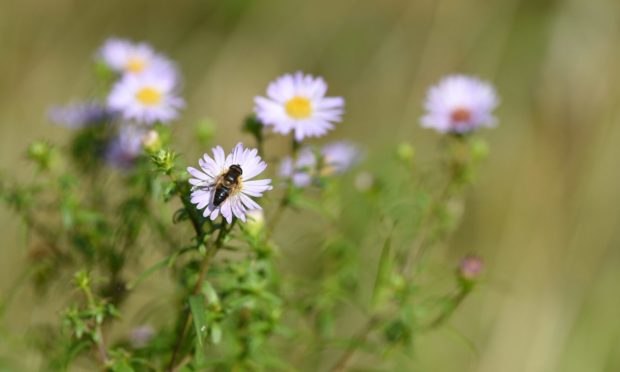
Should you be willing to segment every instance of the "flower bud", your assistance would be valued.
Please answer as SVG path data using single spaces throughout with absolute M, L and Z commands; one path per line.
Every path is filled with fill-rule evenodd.
M 195 129 L 196 136 L 200 144 L 204 146 L 208 145 L 211 140 L 215 137 L 216 132 L 216 128 L 214 124 L 211 120 L 207 119 L 202 119 L 197 125 Z
M 160 149 L 159 151 L 151 156 L 152 160 L 159 169 L 161 171 L 164 173 L 169 174 L 172 170 L 174 166 L 174 162 L 176 157 L 175 153 L 169 150 Z
M 52 155 L 52 147 L 48 144 L 42 141 L 36 141 L 29 146 L 28 151 L 28 157 L 32 160 L 36 162 L 41 169 L 49 169 L 51 161 Z
M 142 136 L 141 141 L 142 145 L 144 149 L 147 153 L 155 153 L 161 149 L 162 143 L 159 135 L 157 131 L 154 130 L 150 130 Z
M 133 328 L 129 336 L 129 340 L 131 345 L 133 349 L 138 349 L 146 347 L 151 340 L 155 335 L 155 330 L 152 326 L 148 325 L 144 325 Z
M 482 260 L 479 256 L 473 255 L 468 255 L 462 259 L 458 269 L 459 277 L 467 281 L 474 281 L 478 279 L 484 268 L 484 264 Z
M 412 163 L 415 156 L 415 148 L 411 145 L 409 143 L 403 142 L 398 145 L 397 150 L 397 155 L 400 160 L 404 162 L 409 164 Z
M 245 226 L 247 231 L 249 235 L 255 238 L 259 236 L 264 229 L 265 225 L 265 220 L 263 211 L 259 209 L 255 209 L 253 210 L 249 210 L 246 214 L 247 218 L 247 222 Z
M 481 161 L 487 158 L 489 151 L 488 144 L 484 140 L 480 139 L 475 139 L 471 141 L 470 148 L 472 159 L 475 161 Z

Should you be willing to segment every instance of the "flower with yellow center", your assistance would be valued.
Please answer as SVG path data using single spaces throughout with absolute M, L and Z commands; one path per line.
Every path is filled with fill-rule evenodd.
M 113 70 L 122 74 L 142 74 L 152 70 L 175 70 L 174 64 L 164 56 L 155 52 L 151 46 L 145 43 L 133 43 L 127 40 L 113 38 L 106 41 L 99 52 L 99 56 L 100 60 Z
M 158 90 L 151 87 L 144 87 L 139 90 L 136 94 L 137 100 L 143 104 L 149 106 L 153 106 L 157 105 L 161 102 L 162 98 L 162 94 Z
M 321 77 L 316 77 L 299 72 L 293 75 L 287 74 L 277 79 L 268 86 L 267 97 L 256 97 L 254 110 L 258 118 L 264 125 L 272 127 L 275 132 L 285 134 L 293 132 L 296 142 L 308 137 L 318 137 L 325 134 L 334 127 L 333 123 L 340 122 L 344 109 L 344 99 L 340 97 L 325 97 L 327 90 L 327 85 Z
M 152 124 L 156 122 L 166 123 L 174 119 L 178 116 L 178 110 L 184 106 L 184 101 L 176 94 L 176 76 L 166 74 L 161 71 L 151 71 L 139 75 L 131 74 L 127 74 L 118 82 L 114 86 L 108 98 L 108 106 L 114 111 L 119 113 L 126 120 L 135 121 L 146 124 Z
M 143 59 L 135 57 L 131 57 L 128 61 L 125 66 L 125 70 L 128 72 L 133 73 L 139 73 L 145 70 L 147 64 Z
M 245 148 L 240 142 L 227 157 L 220 146 L 213 148 L 213 157 L 206 153 L 199 161 L 200 169 L 190 167 L 186 169 L 192 177 L 188 180 L 192 187 L 190 202 L 194 204 L 198 210 L 203 210 L 203 216 L 214 220 L 221 214 L 229 224 L 235 217 L 245 222 L 247 213 L 253 210 L 260 210 L 261 208 L 252 198 L 262 197 L 264 192 L 272 189 L 271 179 L 253 179 L 266 169 L 267 165 L 258 154 L 257 149 Z M 238 182 L 231 193 L 222 201 L 215 205 L 215 194 L 223 174 L 229 171 L 233 165 L 242 169 L 243 182 Z

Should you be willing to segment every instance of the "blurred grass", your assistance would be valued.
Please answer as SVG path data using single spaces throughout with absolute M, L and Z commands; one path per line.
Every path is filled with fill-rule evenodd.
M 481 171 L 478 186 L 470 191 L 463 225 L 450 243 L 449 263 L 471 250 L 479 252 L 487 258 L 488 272 L 484 286 L 458 311 L 450 326 L 420 341 L 411 370 L 503 372 L 520 371 L 620 371 L 620 250 L 620 177 L 616 169 L 620 153 L 620 4 L 615 0 L 502 0 L 340 1 L 242 0 L 220 1 L 153 1 L 1 0 L 0 9 L 0 170 L 26 180 L 30 173 L 22 154 L 29 141 L 42 138 L 61 142 L 68 132 L 48 124 L 43 114 L 51 103 L 62 103 L 92 93 L 91 55 L 106 37 L 115 35 L 149 42 L 178 61 L 185 77 L 184 95 L 189 103 L 182 122 L 175 126 L 179 147 L 190 158 L 202 151 L 191 141 L 193 124 L 207 116 L 218 125 L 218 141 L 229 146 L 239 138 L 238 124 L 252 107 L 252 97 L 262 92 L 270 79 L 284 72 L 300 70 L 323 75 L 330 84 L 330 93 L 347 97 L 347 119 L 330 138 L 350 137 L 375 151 L 383 151 L 396 141 L 409 137 L 421 154 L 432 151 L 437 135 L 417 128 L 426 87 L 445 74 L 457 71 L 477 75 L 495 82 L 502 97 L 499 128 L 485 133 L 491 145 L 491 157 Z M 24 231 L 5 209 L 0 209 L 1 240 L 0 289 L 6 293 L 25 264 Z M 36 297 L 24 291 L 7 316 L 15 327 L 57 315 L 41 313 Z

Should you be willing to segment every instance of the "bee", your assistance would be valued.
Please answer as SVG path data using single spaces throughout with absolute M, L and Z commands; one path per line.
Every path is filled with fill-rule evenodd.
M 213 205 L 217 207 L 223 203 L 230 195 L 231 191 L 237 186 L 239 185 L 239 180 L 243 172 L 241 166 L 236 164 L 232 164 L 229 168 L 226 173 L 225 173 L 219 177 L 215 184 L 212 185 L 208 188 L 215 188 L 213 199 Z

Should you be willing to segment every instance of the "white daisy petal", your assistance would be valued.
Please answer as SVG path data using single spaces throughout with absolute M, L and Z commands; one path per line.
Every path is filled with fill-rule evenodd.
M 201 180 L 210 180 L 211 178 L 206 174 L 192 167 L 187 167 L 187 171 L 193 176 Z

